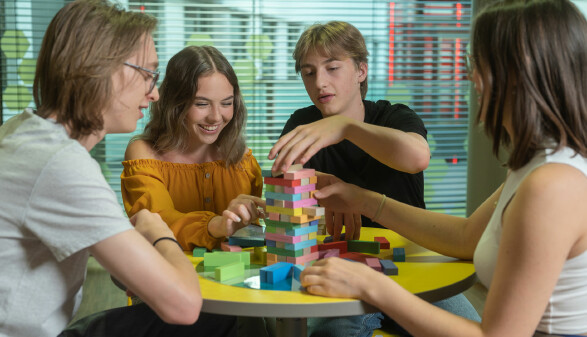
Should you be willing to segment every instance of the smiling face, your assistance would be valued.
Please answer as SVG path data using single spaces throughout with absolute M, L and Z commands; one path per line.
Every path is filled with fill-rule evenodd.
M 234 110 L 234 89 L 225 75 L 215 72 L 209 75 L 198 78 L 198 87 L 193 104 L 189 110 L 187 116 L 187 120 L 188 128 L 191 133 L 191 143 L 195 146 L 210 145 L 215 143 L 222 131 L 233 118 Z
M 148 92 L 153 78 L 149 73 L 125 65 L 121 65 L 120 69 L 114 73 L 112 78 L 114 97 L 113 102 L 109 108 L 107 108 L 104 114 L 104 129 L 105 133 L 127 133 L 136 130 L 137 121 L 143 117 L 142 109 L 148 108 L 150 102 L 158 101 L 159 97 L 158 90 L 156 86 L 150 93 Z M 126 62 L 137 65 L 150 70 L 156 70 L 158 66 L 158 59 L 154 43 L 152 37 L 148 35 L 139 51 L 129 58 Z
M 360 83 L 366 79 L 367 73 L 367 66 L 364 62 L 357 67 L 353 59 L 347 57 L 339 59 L 321 55 L 315 52 L 311 52 L 306 55 L 301 65 L 301 74 L 305 88 L 312 101 L 321 112 L 324 117 L 335 115 L 343 115 L 352 117 L 358 113 L 364 113 L 363 109 L 360 88 Z

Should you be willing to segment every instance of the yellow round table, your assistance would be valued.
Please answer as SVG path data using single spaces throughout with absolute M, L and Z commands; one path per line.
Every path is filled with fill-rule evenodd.
M 331 298 L 312 295 L 298 291 L 281 291 L 253 289 L 222 284 L 200 276 L 200 285 L 203 298 L 202 311 L 217 314 L 241 316 L 270 317 L 277 317 L 277 336 L 305 336 L 306 317 L 332 317 L 356 315 L 380 311 L 370 305 L 359 300 Z M 390 249 L 382 249 L 379 255 L 372 255 L 382 259 L 391 259 L 393 248 L 405 248 L 406 262 L 395 262 L 400 274 L 390 277 L 407 290 L 428 301 L 433 302 L 459 294 L 473 285 L 476 279 L 473 263 L 444 256 L 430 251 L 421 247 L 390 230 L 375 228 L 362 228 L 360 239 L 370 241 L 377 236 L 385 236 L 390 243 Z M 193 265 L 199 264 L 204 259 L 191 257 Z M 320 244 L 326 236 L 319 236 L 318 240 Z

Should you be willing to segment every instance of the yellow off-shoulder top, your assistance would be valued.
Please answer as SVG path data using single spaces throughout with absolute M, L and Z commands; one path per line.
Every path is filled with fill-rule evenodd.
M 159 214 L 172 230 L 178 241 L 185 250 L 191 250 L 196 246 L 212 249 L 218 247 L 223 238 L 217 239 L 211 236 L 207 229 L 207 224 L 214 216 L 219 215 L 226 209 L 230 201 L 240 194 L 246 194 L 261 197 L 263 183 L 259 164 L 249 149 L 240 163 L 226 167 L 226 163 L 222 160 L 198 164 L 187 164 L 166 162 L 154 159 L 140 159 L 123 161 L 123 171 L 121 175 L 121 192 L 125 209 L 129 218 L 142 209 L 146 209 Z

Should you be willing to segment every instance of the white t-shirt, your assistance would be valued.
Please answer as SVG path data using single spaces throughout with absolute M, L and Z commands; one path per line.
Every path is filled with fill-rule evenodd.
M 587 250 L 579 255 L 566 261 L 537 329 L 539 331 L 551 334 L 575 334 L 587 331 Z M 552 154 L 552 150 L 545 150 L 538 154 L 525 166 L 515 171 L 510 172 L 503 189 L 493 214 L 475 250 L 474 263 L 478 277 L 483 284 L 489 288 L 495 270 L 502 229 L 501 221 L 503 212 L 506 207 L 522 182 L 531 172 L 540 166 L 549 163 L 564 163 L 579 169 L 587 176 L 587 159 L 578 155 L 569 147 Z
M 0 336 L 55 336 L 63 330 L 75 313 L 81 300 L 81 289 L 85 276 L 89 246 L 132 227 L 124 215 L 115 195 L 105 180 L 98 164 L 78 141 L 70 139 L 63 126 L 37 116 L 30 110 L 26 110 L 0 126 Z

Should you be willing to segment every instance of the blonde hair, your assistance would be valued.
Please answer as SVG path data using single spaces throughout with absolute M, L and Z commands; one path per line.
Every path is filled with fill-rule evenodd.
M 113 91 L 112 76 L 126 60 L 143 46 L 145 41 L 144 36 L 152 32 L 158 22 L 155 18 L 142 13 L 128 12 L 106 1 L 94 0 L 79 0 L 68 4 L 59 11 L 48 26 L 39 53 L 33 87 L 33 93 L 38 115 L 45 118 L 55 113 L 57 122 L 69 126 L 71 138 L 77 139 L 103 129 L 103 111 L 109 107 L 115 94 Z
M 358 68 L 361 63 L 367 64 L 369 54 L 367 50 L 364 38 L 358 29 L 349 23 L 341 21 L 331 21 L 325 24 L 315 24 L 306 29 L 299 38 L 292 56 L 295 61 L 295 67 L 296 73 L 300 73 L 303 60 L 309 53 L 314 52 L 324 56 L 337 58 L 342 56 L 352 58 Z M 366 77 L 360 85 L 361 96 L 363 100 L 366 95 L 368 87 L 368 82 Z

